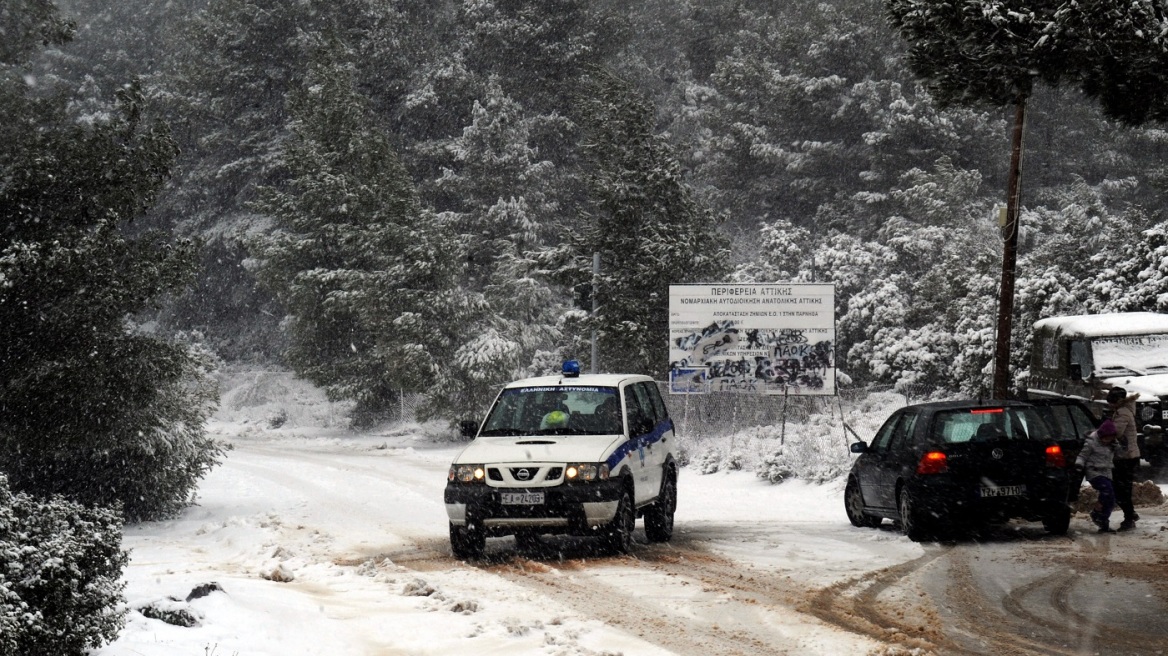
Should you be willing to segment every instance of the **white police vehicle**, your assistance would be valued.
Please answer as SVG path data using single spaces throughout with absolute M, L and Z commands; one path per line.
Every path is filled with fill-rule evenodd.
M 472 442 L 464 448 L 451 465 L 444 494 L 453 554 L 459 558 L 479 558 L 488 536 L 514 535 L 521 545 L 535 544 L 541 534 L 566 534 L 598 537 L 610 551 L 625 553 L 629 550 L 637 517 L 643 517 L 648 540 L 661 543 L 672 538 L 677 475 L 675 428 L 654 380 L 648 376 L 616 374 L 579 375 L 579 362 L 567 361 L 561 375 L 526 379 L 507 384 L 500 392 Z

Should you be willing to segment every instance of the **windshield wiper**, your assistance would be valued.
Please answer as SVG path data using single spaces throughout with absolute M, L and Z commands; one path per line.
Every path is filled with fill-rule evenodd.
M 527 432 L 514 428 L 495 428 L 483 430 L 479 435 L 485 437 L 490 436 L 515 436 L 528 434 Z

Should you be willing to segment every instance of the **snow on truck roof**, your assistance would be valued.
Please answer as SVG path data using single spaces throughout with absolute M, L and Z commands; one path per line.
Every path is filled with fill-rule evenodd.
M 1118 313 L 1065 316 L 1042 319 L 1034 323 L 1035 331 L 1050 331 L 1057 335 L 1088 338 L 1106 336 L 1158 334 L 1168 334 L 1168 314 L 1144 312 L 1132 312 L 1128 313 Z

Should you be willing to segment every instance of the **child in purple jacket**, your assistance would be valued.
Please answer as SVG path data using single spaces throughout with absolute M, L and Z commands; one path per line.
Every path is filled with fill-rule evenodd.
M 1092 520 L 1099 528 L 1100 533 L 1114 532 L 1109 526 L 1109 518 L 1115 506 L 1116 499 L 1112 479 L 1113 460 L 1118 447 L 1116 440 L 1117 429 L 1114 423 L 1109 419 L 1103 421 L 1097 429 L 1089 434 L 1076 460 L 1076 467 L 1085 470 L 1085 476 L 1090 485 L 1098 491 L 1099 499 L 1095 507 L 1090 514 Z

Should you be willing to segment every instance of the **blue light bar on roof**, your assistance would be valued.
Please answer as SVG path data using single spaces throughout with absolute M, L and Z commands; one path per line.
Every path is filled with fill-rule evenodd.
M 578 377 L 580 374 L 580 363 L 576 360 L 568 360 L 563 362 L 562 369 L 562 375 L 565 377 Z

